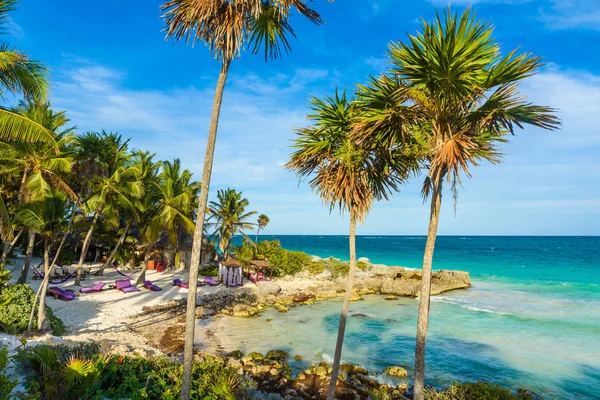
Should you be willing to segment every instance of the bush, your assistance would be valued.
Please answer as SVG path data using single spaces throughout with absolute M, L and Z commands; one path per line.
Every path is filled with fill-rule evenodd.
M 332 274 L 334 279 L 340 277 L 344 277 L 348 275 L 349 271 L 349 263 L 342 262 L 337 259 L 332 257 L 320 261 L 324 264 L 325 268 L 329 270 Z
M 10 399 L 11 392 L 17 385 L 17 381 L 13 381 L 5 374 L 5 370 L 7 366 L 8 362 L 8 352 L 6 348 L 2 348 L 0 351 L 0 400 L 6 400 Z
M 307 254 L 302 252 L 294 251 L 287 251 L 287 253 L 283 263 L 280 268 L 285 275 L 294 275 L 309 267 L 312 263 L 311 257 Z
M 447 389 L 440 391 L 429 388 L 425 390 L 425 398 L 428 400 L 478 400 L 482 399 L 491 400 L 525 400 L 531 398 L 525 394 L 516 394 L 509 389 L 493 383 L 477 381 L 479 382 L 471 382 L 457 383 Z
M 5 271 L 5 266 L 4 264 L 0 264 L 0 292 L 1 292 L 3 287 L 7 284 L 11 277 L 11 272 L 6 270 Z
M 150 358 L 89 355 L 95 348 L 85 345 L 75 347 L 42 345 L 23 350 L 17 358 L 29 372 L 27 385 L 30 395 L 49 400 L 104 399 L 112 398 L 143 399 L 177 399 L 180 397 L 182 365 L 162 358 Z M 193 362 L 191 398 L 211 400 L 232 400 L 244 397 L 246 390 L 256 388 L 256 383 L 251 379 L 225 366 L 224 359 L 207 356 L 199 361 Z
M 369 264 L 366 263 L 362 261 L 358 261 L 356 265 L 358 269 L 362 271 L 366 271 L 369 267 Z
M 4 287 L 0 295 L 0 330 L 12 334 L 23 333 L 27 328 L 35 294 L 29 285 L 23 284 L 18 284 Z M 62 320 L 54 315 L 50 307 L 46 306 L 46 314 L 52 328 L 54 334 L 58 336 L 64 334 L 65 328 Z M 37 309 L 34 315 L 34 322 L 37 317 Z
M 320 274 L 325 271 L 325 265 L 324 267 L 323 263 L 317 262 L 313 262 L 308 268 L 309 273 L 313 275 L 317 275 Z

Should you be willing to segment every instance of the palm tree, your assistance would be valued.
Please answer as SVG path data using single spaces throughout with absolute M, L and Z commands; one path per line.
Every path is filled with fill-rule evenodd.
M 341 356 L 349 303 L 353 287 L 354 276 L 356 268 L 356 252 L 355 239 L 357 222 L 362 222 L 368 213 L 374 200 L 388 197 L 407 176 L 412 166 L 399 158 L 391 159 L 389 150 L 368 141 L 358 142 L 352 128 L 360 111 L 347 97 L 345 92 L 341 95 L 336 91 L 336 96 L 323 99 L 313 98 L 310 104 L 313 113 L 308 116 L 313 124 L 307 128 L 299 129 L 293 146 L 295 150 L 285 168 L 296 172 L 300 178 L 313 176 L 309 183 L 311 187 L 332 210 L 337 206 L 341 213 L 348 212 L 350 217 L 349 243 L 350 253 L 350 266 L 340 320 L 331 378 L 327 398 L 331 400 L 334 398 Z M 404 174 L 392 174 L 389 166 L 397 162 L 397 171 L 404 167 Z
M 26 204 L 17 212 L 17 218 L 33 232 L 39 232 L 43 239 L 44 245 L 44 278 L 40 286 L 40 301 L 38 311 L 38 330 L 44 330 L 48 328 L 48 323 L 45 312 L 45 301 L 47 288 L 51 272 L 50 255 L 50 246 L 55 236 L 65 227 L 66 223 L 65 217 L 67 209 L 67 203 L 65 195 L 55 190 L 46 193 L 44 200 L 40 200 Z M 58 257 L 58 252 L 54 257 Z
M 143 193 L 143 185 L 139 177 L 140 173 L 139 169 L 135 166 L 128 166 L 123 162 L 121 165 L 117 164 L 111 166 L 107 176 L 100 176 L 93 179 L 94 192 L 85 204 L 85 211 L 93 216 L 90 226 L 83 242 L 82 248 L 77 268 L 77 273 L 75 285 L 80 285 L 82 269 L 87 254 L 94 230 L 101 215 L 105 212 L 116 212 L 118 208 L 135 209 L 134 200 L 142 197 Z
M 370 85 L 362 89 L 363 99 L 361 106 L 365 108 L 367 117 L 360 124 L 364 138 L 373 137 L 390 143 L 404 141 L 419 149 L 427 175 L 422 193 L 431 199 L 429 226 L 423 261 L 422 284 L 420 294 L 415 360 L 415 399 L 422 400 L 424 395 L 425 349 L 429 316 L 432 264 L 442 198 L 443 182 L 449 183 L 454 194 L 461 183 L 461 173 L 470 178 L 470 168 L 486 160 L 494 164 L 502 160 L 498 145 L 506 141 L 506 135 L 514 133 L 515 126 L 521 128 L 527 124 L 546 129 L 556 129 L 560 124 L 553 109 L 528 103 L 518 91 L 518 82 L 532 75 L 542 66 L 541 59 L 528 53 L 517 55 L 517 49 L 502 57 L 499 43 L 492 37 L 493 27 L 488 23 L 478 21 L 469 9 L 459 16 L 448 9 L 443 16 L 437 15 L 433 23 L 423 22 L 422 31 L 415 36 L 409 35 L 409 44 L 391 43 L 388 57 L 393 67 L 388 75 L 372 81 Z
M 30 59 L 26 54 L 16 50 L 6 42 L 0 42 L 0 97 L 3 101 L 8 94 L 19 97 L 23 95 L 29 100 L 40 101 L 45 99 L 49 90 L 48 73 L 47 69 L 39 63 Z M 30 120 L 27 117 L 3 107 L 0 107 L 0 141 L 10 141 L 33 142 L 43 141 L 52 144 L 54 140 L 51 132 L 38 122 Z M 0 0 L 0 34 L 6 34 L 6 26 L 10 20 L 9 13 L 16 8 L 17 0 Z
M 16 201 L 21 204 L 29 202 L 43 200 L 52 188 L 63 191 L 74 201 L 79 201 L 76 195 L 65 180 L 71 169 L 72 161 L 67 149 L 72 138 L 71 133 L 74 128 L 63 128 L 69 121 L 64 111 L 56 112 L 52 109 L 49 103 L 45 103 L 28 101 L 19 103 L 13 110 L 17 114 L 22 115 L 39 124 L 51 133 L 54 145 L 43 142 L 30 143 L 26 142 L 16 142 L 4 144 L 0 149 L 0 174 L 18 177 L 20 184 Z M 30 229 L 28 249 L 25 261 L 18 282 L 25 283 L 28 275 L 31 257 L 36 234 Z
M 209 207 L 210 216 L 208 220 L 213 222 L 208 223 L 215 228 L 215 232 L 218 233 L 219 241 L 219 249 L 224 256 L 224 258 L 228 258 L 230 244 L 234 235 L 240 234 L 249 239 L 243 230 L 253 229 L 254 224 L 248 222 L 252 216 L 256 215 L 256 211 L 245 211 L 250 202 L 245 198 L 242 198 L 242 193 L 238 192 L 233 189 L 226 190 L 219 190 L 217 195 L 218 201 L 211 201 Z
M 319 14 L 307 6 L 304 0 L 169 0 L 160 8 L 164 13 L 167 39 L 172 38 L 176 40 L 185 39 L 187 43 L 199 41 L 206 43 L 214 57 L 221 62 L 220 72 L 216 87 L 204 163 L 201 189 L 193 241 L 189 282 L 197 282 L 205 217 L 207 206 L 215 145 L 223 94 L 231 62 L 237 57 L 246 46 L 252 46 L 254 54 L 264 47 L 265 59 L 280 57 L 283 50 L 287 52 L 290 48 L 288 37 L 295 35 L 289 19 L 292 6 L 315 24 L 321 24 L 322 20 Z M 181 399 L 188 400 L 190 396 L 195 320 L 196 286 L 192 285 L 188 293 L 184 358 Z
M 255 243 L 258 243 L 258 239 L 260 230 L 265 228 L 268 224 L 270 221 L 268 216 L 264 214 L 260 214 L 258 217 L 257 224 L 257 230 Z

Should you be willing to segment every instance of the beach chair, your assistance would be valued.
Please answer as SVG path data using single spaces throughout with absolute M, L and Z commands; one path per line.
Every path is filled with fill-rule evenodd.
M 173 280 L 173 285 L 177 286 L 181 288 L 188 289 L 189 287 L 189 283 L 187 282 L 183 282 L 179 279 L 178 278 Z
M 103 288 L 105 285 L 105 283 L 103 282 L 98 282 L 97 284 L 92 287 L 81 288 L 80 291 L 82 293 L 91 293 L 100 292 Z
M 160 291 L 163 289 L 158 286 L 152 283 L 151 281 L 147 280 L 143 282 L 143 286 L 147 289 L 153 291 Z
M 47 293 L 49 294 L 56 299 L 60 299 L 64 301 L 70 301 L 75 299 L 75 293 L 67 291 L 59 287 L 49 287 Z
M 209 277 L 205 277 L 204 280 L 209 286 L 216 286 L 220 284 L 221 283 L 216 281 L 212 278 L 214 277 L 207 276 Z
M 264 273 L 262 272 L 256 272 L 254 273 L 250 273 L 248 276 L 249 280 L 250 280 L 256 284 L 257 282 L 262 281 L 270 281 L 270 279 L 266 277 Z
M 138 288 L 132 285 L 129 279 L 124 279 L 126 280 L 116 280 L 115 282 L 116 288 L 124 293 L 127 293 L 140 291 Z

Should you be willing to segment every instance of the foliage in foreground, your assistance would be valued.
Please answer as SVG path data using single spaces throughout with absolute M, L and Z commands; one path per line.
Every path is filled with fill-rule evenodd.
M 6 348 L 0 349 L 0 400 L 8 400 L 13 389 L 17 386 L 17 382 L 12 380 L 5 374 L 5 370 L 7 366 L 8 362 L 8 352 Z
M 147 399 L 176 399 L 180 397 L 182 365 L 172 362 L 162 358 L 121 357 L 113 355 L 97 355 L 98 348 L 84 345 L 75 347 L 42 345 L 23 350 L 17 358 L 28 372 L 28 390 L 30 395 L 49 400 L 104 399 L 108 398 Z M 231 400 L 244 397 L 246 390 L 256 388 L 255 382 L 248 378 L 225 366 L 224 362 L 221 358 L 206 357 L 194 363 L 191 398 L 210 400 Z
M 0 330 L 12 334 L 24 333 L 27 328 L 30 315 L 34 300 L 35 293 L 28 284 L 17 284 L 4 287 L 0 295 Z M 65 331 L 64 325 L 61 319 L 54 315 L 50 307 L 46 305 L 46 315 L 50 323 L 54 335 L 59 336 L 63 335 Z M 34 321 L 37 317 L 37 309 L 34 315 Z
M 274 267 L 274 276 L 294 275 L 306 270 L 313 275 L 320 274 L 326 270 L 330 271 L 334 278 L 347 276 L 349 271 L 349 263 L 340 261 L 332 257 L 316 261 L 312 261 L 312 257 L 306 253 L 298 251 L 290 251 L 282 248 L 278 240 L 264 241 L 254 244 L 246 240 L 241 246 L 237 246 L 234 250 L 236 256 L 241 263 L 246 266 L 252 259 L 266 259 Z M 356 266 L 361 270 L 367 270 L 368 264 L 361 261 L 359 261 Z
M 433 388 L 425 389 L 425 398 L 428 400 L 479 400 L 483 399 L 488 400 L 530 400 L 534 397 L 525 393 L 515 393 L 509 389 L 493 383 L 480 381 L 476 382 L 471 382 L 457 383 L 445 390 L 439 391 Z M 541 399 L 539 396 L 535 398 Z

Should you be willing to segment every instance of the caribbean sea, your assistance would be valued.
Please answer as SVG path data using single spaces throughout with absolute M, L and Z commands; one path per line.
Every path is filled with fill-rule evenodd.
M 433 297 L 426 357 L 427 367 L 426 384 L 444 386 L 458 380 L 487 380 L 514 388 L 527 388 L 551 399 L 600 399 L 600 237 L 508 237 L 440 236 L 437 241 L 433 269 L 458 269 L 470 272 L 473 287 Z M 315 361 L 330 361 L 334 350 L 341 299 L 298 307 L 284 314 L 268 311 L 257 319 L 234 319 L 228 322 L 232 330 L 228 340 L 242 350 L 261 351 L 277 348 L 301 355 L 304 359 L 293 366 L 302 368 Z M 369 296 L 366 300 L 351 303 L 349 324 L 346 332 L 343 361 L 362 365 L 372 371 L 381 371 L 388 365 L 403 365 L 412 373 L 418 299 L 385 300 L 378 296 Z M 358 236 L 357 254 L 376 263 L 414 268 L 421 268 L 425 236 Z M 312 255 L 348 260 L 348 236 L 275 236 L 261 235 L 260 240 L 278 239 L 286 249 L 303 251 Z M 380 374 L 382 380 L 391 379 Z

